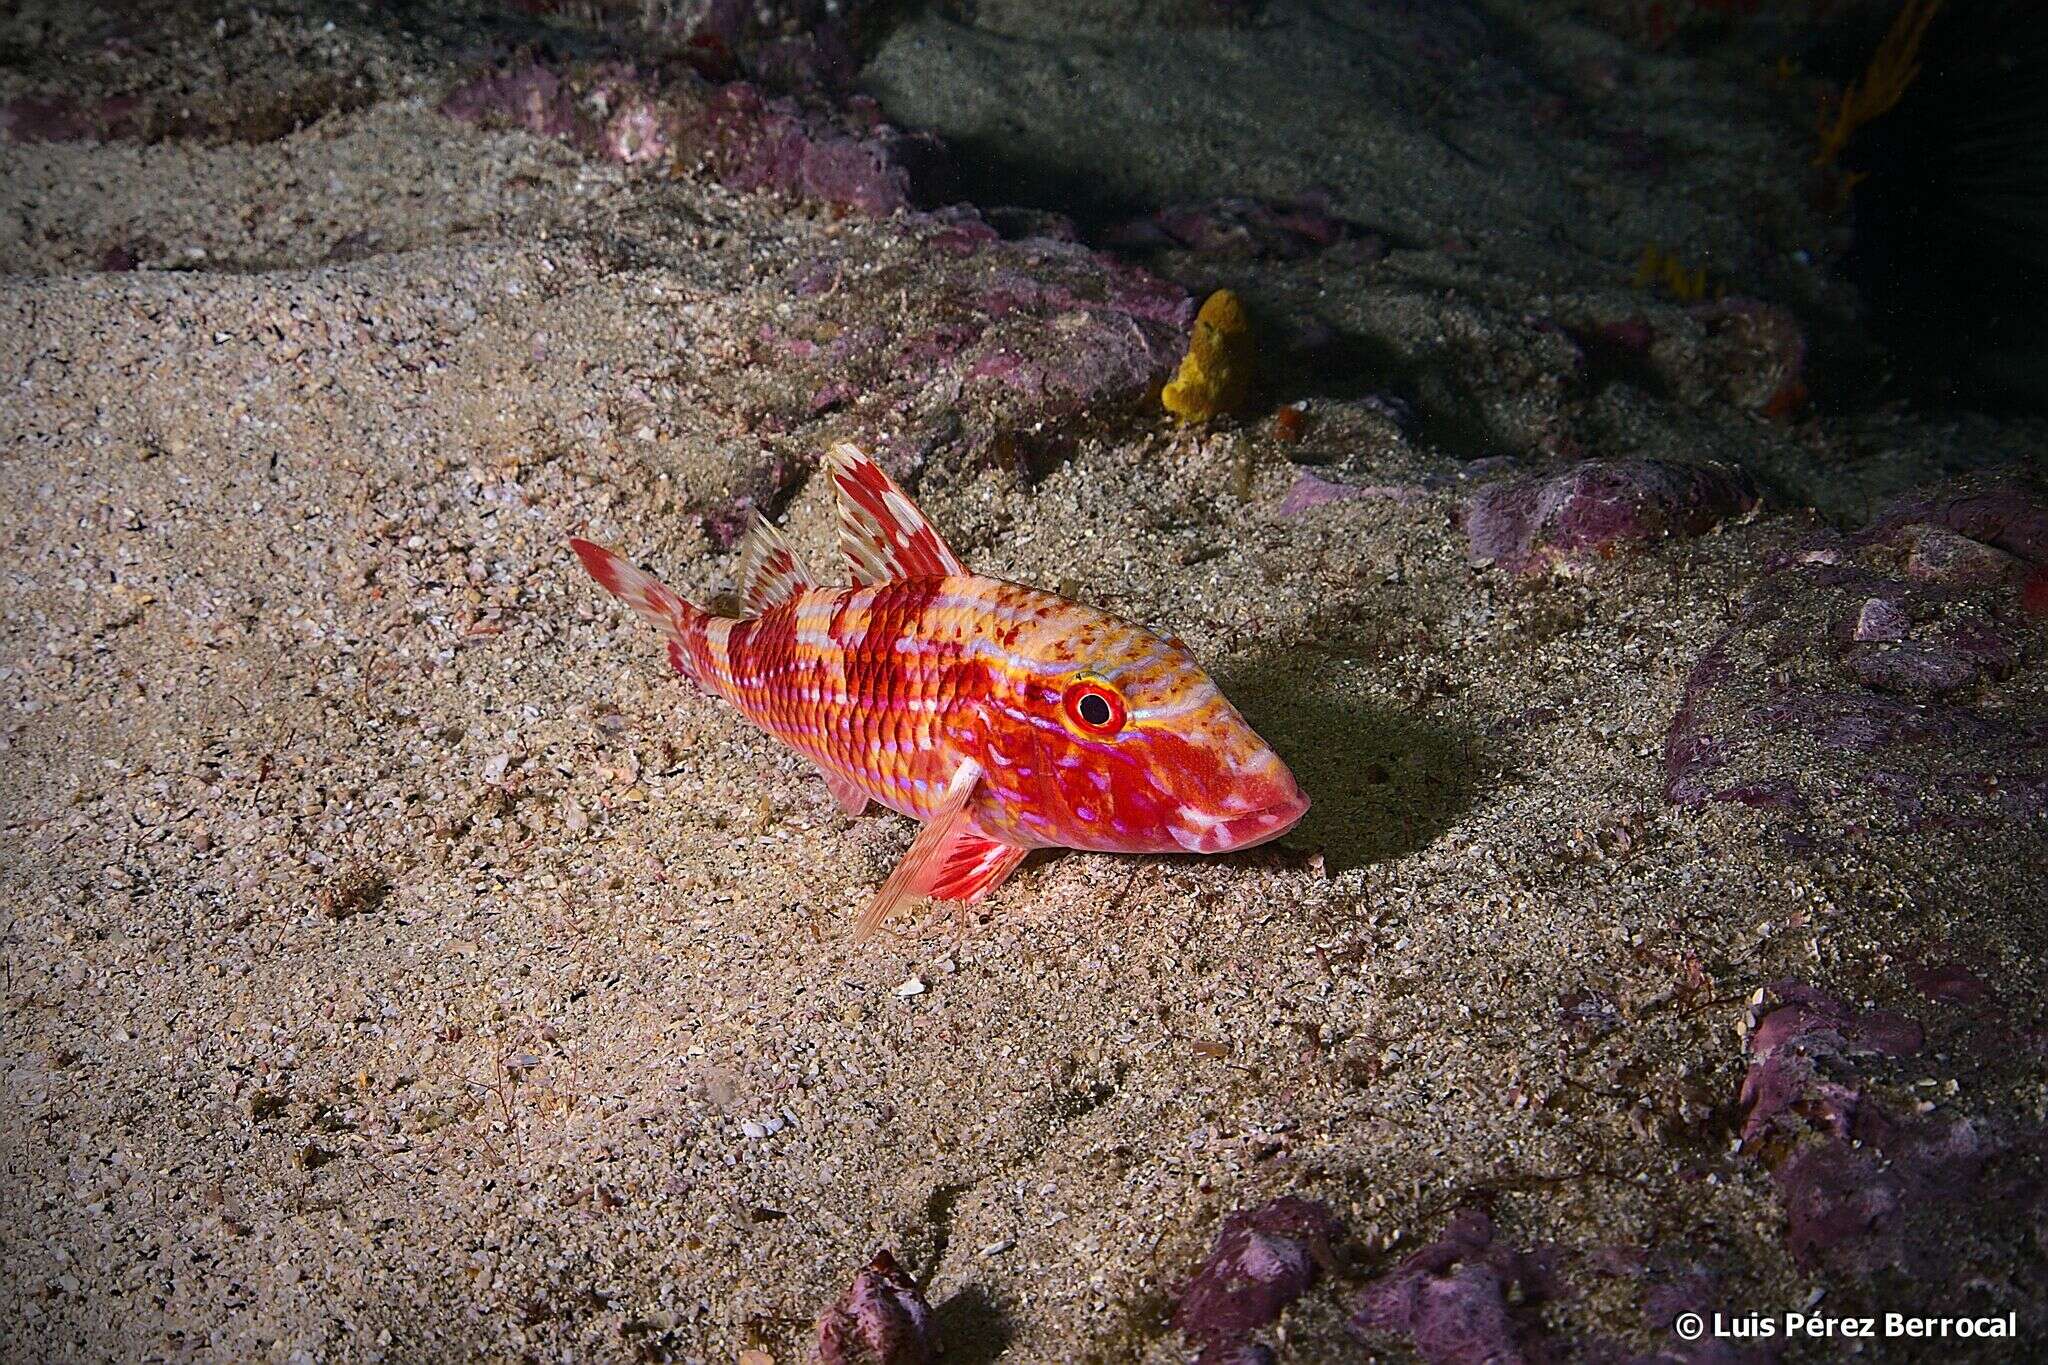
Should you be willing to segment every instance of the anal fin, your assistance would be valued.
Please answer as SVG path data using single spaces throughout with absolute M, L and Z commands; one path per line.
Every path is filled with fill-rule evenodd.
M 855 942 L 865 939 L 906 902 L 922 897 L 968 902 L 980 900 L 1011 874 L 1029 850 L 995 840 L 983 833 L 970 808 L 970 801 L 981 774 L 979 765 L 969 762 L 956 775 L 943 805 L 922 828 L 910 848 L 861 915 L 854 934 Z

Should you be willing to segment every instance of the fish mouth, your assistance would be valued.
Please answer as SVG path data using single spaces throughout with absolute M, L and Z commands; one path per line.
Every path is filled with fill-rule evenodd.
M 1176 825 L 1172 832 L 1177 843 L 1189 852 L 1208 854 L 1231 852 L 1255 846 L 1279 837 L 1295 826 L 1307 812 L 1310 802 L 1304 794 L 1297 794 L 1253 811 L 1189 828 Z

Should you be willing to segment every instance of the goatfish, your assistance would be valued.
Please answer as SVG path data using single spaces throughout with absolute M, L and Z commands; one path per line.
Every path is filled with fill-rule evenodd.
M 867 905 L 855 928 L 858 941 L 917 898 L 975 903 L 990 895 L 1033 849 L 1052 847 L 1119 853 L 1226 853 L 1275 839 L 1299 822 L 1310 804 L 1288 768 L 1227 700 L 1183 644 L 1056 594 L 970 572 L 888 474 L 852 444 L 840 443 L 822 464 L 837 501 L 839 543 L 853 582 L 845 587 L 818 586 L 773 525 L 758 515 L 743 542 L 739 585 L 748 614 L 725 617 L 697 607 L 609 549 L 580 537 L 569 544 L 595 581 L 662 634 L 673 671 L 727 700 L 752 722 L 816 764 L 843 811 L 857 816 L 873 802 L 923 823 L 908 851 Z

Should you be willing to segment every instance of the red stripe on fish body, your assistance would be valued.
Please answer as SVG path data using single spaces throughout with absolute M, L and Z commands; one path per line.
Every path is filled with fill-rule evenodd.
M 903 579 L 864 589 L 809 589 L 751 620 L 712 623 L 700 676 L 754 723 L 821 765 L 850 779 L 873 799 L 901 813 L 925 819 L 936 808 L 955 769 L 973 753 L 975 705 L 984 688 L 985 670 L 968 647 L 973 635 L 972 613 L 960 604 L 974 595 L 973 579 Z

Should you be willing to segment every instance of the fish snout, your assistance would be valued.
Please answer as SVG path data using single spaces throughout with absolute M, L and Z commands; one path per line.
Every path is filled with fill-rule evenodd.
M 1275 839 L 1294 827 L 1309 809 L 1309 799 L 1283 770 L 1280 780 L 1255 797 L 1256 804 L 1214 814 L 1189 811 L 1174 825 L 1172 833 L 1178 845 L 1190 852 L 1207 854 L 1224 853 L 1247 848 Z

